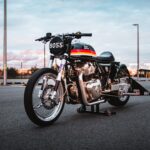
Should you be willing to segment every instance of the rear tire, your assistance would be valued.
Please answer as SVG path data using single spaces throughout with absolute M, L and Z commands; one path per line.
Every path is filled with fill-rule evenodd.
M 116 97 L 112 97 L 108 99 L 108 103 L 114 106 L 124 106 L 128 101 L 130 97 L 131 96 L 125 96 L 127 97 L 123 100 L 119 99 L 121 98 Z
M 49 109 L 48 106 L 44 105 L 42 100 L 44 99 L 39 98 L 38 95 L 40 89 L 42 85 L 41 86 L 41 81 L 43 78 L 43 76 L 47 76 L 48 78 L 48 85 L 45 93 L 47 92 L 48 94 L 48 90 L 52 91 L 52 83 L 54 80 L 54 84 L 55 86 L 55 81 L 57 76 L 57 72 L 51 69 L 47 68 L 44 68 L 37 71 L 33 74 L 29 80 L 25 89 L 24 98 L 24 104 L 27 115 L 32 122 L 40 126 L 47 126 L 55 122 L 59 117 L 64 107 L 64 91 L 62 81 L 60 84 L 57 91 L 58 97 L 60 100 L 58 104 L 59 105 L 56 105 L 52 106 L 52 110 L 49 106 Z M 48 102 L 50 105 L 52 102 L 52 101 L 48 99 L 48 101 L 46 98 L 46 103 Z M 33 103 L 36 102 L 36 104 Z
M 110 97 L 107 99 L 109 104 L 113 105 L 114 106 L 124 106 L 129 100 L 130 96 L 122 96 L 120 97 Z M 126 66 L 124 65 L 121 67 L 120 68 L 117 74 L 118 79 L 119 78 L 124 77 L 130 77 L 130 76 L 129 72 Z

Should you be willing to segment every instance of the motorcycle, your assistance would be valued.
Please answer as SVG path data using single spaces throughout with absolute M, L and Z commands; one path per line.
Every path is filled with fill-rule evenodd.
M 37 41 L 41 41 L 45 43 L 49 42 L 49 49 L 51 54 L 48 68 L 43 68 L 33 73 L 29 80 L 25 89 L 24 98 L 24 102 L 25 110 L 28 116 L 32 122 L 40 126 L 47 126 L 53 123 L 58 119 L 62 112 L 65 104 L 81 104 L 81 106 L 77 111 L 81 113 L 86 111 L 86 106 L 94 106 L 103 103 L 107 102 L 114 106 L 124 106 L 128 101 L 130 97 L 131 85 L 129 72 L 125 64 L 121 64 L 115 61 L 115 59 L 112 53 L 108 51 L 103 52 L 97 57 L 94 49 L 91 45 L 79 42 L 73 42 L 74 39 L 79 39 L 82 37 L 89 37 L 93 35 L 90 33 L 86 33 L 76 32 L 78 33 L 66 34 L 53 35 L 50 33 L 48 33 L 43 37 L 35 40 Z

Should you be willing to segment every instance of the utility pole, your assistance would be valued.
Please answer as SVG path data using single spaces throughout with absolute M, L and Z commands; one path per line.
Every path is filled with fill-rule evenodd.
M 7 0 L 4 0 L 4 30 L 3 45 L 3 84 L 6 85 L 7 85 Z
M 21 70 L 23 65 L 22 61 L 21 60 Z
M 22 78 L 22 68 L 23 64 L 21 60 L 21 80 Z
M 46 65 L 45 57 L 46 51 L 45 53 L 46 49 L 45 51 L 45 45 L 46 43 L 44 41 L 44 69 Z
M 139 68 L 140 64 L 139 55 L 139 24 L 134 24 L 132 25 L 137 27 L 137 80 L 139 80 Z

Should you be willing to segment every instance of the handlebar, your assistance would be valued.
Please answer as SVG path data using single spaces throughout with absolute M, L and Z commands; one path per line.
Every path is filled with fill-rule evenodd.
M 78 32 L 74 33 L 68 34 L 63 34 L 59 36 L 70 37 L 77 38 L 78 39 L 82 37 L 83 36 L 92 36 L 92 33 L 85 33 Z M 49 33 L 46 33 L 46 36 L 36 39 L 35 41 L 39 41 L 48 42 L 52 37 L 56 37 L 51 35 L 53 34 Z
M 40 37 L 42 38 L 35 39 L 35 41 L 42 41 L 46 38 L 44 37 Z
M 63 34 L 66 36 L 70 36 L 74 37 L 78 39 L 82 37 L 83 36 L 92 36 L 92 33 L 87 33 L 75 32 L 77 33 L 67 34 Z
M 51 33 L 46 33 L 46 36 L 44 37 L 39 38 L 34 41 L 43 41 L 47 42 L 53 37 Z
M 82 36 L 92 36 L 92 33 L 83 33 Z

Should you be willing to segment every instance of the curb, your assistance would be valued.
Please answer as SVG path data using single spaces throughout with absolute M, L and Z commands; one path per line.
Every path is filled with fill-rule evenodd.
M 22 85 L 26 86 L 28 84 L 24 82 L 7 82 L 7 85 Z M 3 86 L 3 82 L 0 82 L 0 86 Z

